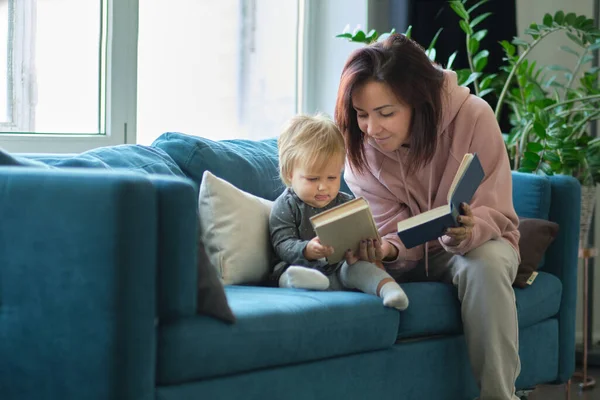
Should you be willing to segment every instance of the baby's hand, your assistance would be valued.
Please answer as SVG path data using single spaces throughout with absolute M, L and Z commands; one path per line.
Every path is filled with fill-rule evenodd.
M 312 261 L 328 257 L 332 255 L 334 251 L 333 247 L 322 245 L 318 237 L 316 237 L 309 241 L 304 251 L 304 255 L 307 260 Z

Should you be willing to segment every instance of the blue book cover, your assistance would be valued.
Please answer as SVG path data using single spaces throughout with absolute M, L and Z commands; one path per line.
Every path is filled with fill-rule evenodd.
M 476 153 L 472 154 L 466 154 L 459 167 L 448 194 L 447 204 L 428 211 L 404 220 L 398 223 L 398 235 L 405 247 L 408 249 L 438 238 L 443 235 L 447 228 L 459 226 L 457 219 L 461 212 L 460 204 L 470 202 L 485 175 L 479 159 Z

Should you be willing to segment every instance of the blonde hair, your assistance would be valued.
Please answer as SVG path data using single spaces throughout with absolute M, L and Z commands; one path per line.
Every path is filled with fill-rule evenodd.
M 340 157 L 343 163 L 345 160 L 346 150 L 343 136 L 333 121 L 323 114 L 319 113 L 314 115 L 297 115 L 289 121 L 278 138 L 279 168 L 280 176 L 286 187 L 291 185 L 289 177 L 297 165 L 320 169 L 334 157 Z

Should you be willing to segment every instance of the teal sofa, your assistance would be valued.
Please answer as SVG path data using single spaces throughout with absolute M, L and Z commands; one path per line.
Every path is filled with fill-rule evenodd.
M 225 287 L 228 303 L 237 321 L 228 323 L 198 310 L 197 248 L 197 196 L 202 175 L 205 169 L 250 193 L 273 200 L 282 189 L 277 179 L 276 139 L 216 141 L 175 133 L 165 133 L 150 146 L 127 146 L 99 149 L 77 155 L 13 155 L 0 161 L 0 386 L 2 400 L 132 399 L 141 400 L 261 399 L 397 399 L 472 400 L 478 393 L 469 365 L 455 288 L 443 283 L 414 283 L 402 285 L 412 302 L 405 313 L 383 307 L 379 298 L 356 292 L 317 292 L 244 285 Z M 527 289 L 515 289 L 518 306 L 522 371 L 516 384 L 520 390 L 544 383 L 564 383 L 570 379 L 575 367 L 575 318 L 580 186 L 573 178 L 564 176 L 545 177 L 513 173 L 514 201 L 519 216 L 555 220 L 561 227 L 547 252 L 537 280 Z

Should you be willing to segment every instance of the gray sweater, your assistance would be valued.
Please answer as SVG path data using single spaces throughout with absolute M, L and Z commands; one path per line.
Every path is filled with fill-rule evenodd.
M 335 199 L 324 208 L 315 208 L 303 202 L 294 192 L 292 188 L 287 188 L 275 201 L 271 211 L 269 223 L 271 241 L 279 262 L 275 268 L 273 279 L 277 279 L 289 265 L 298 265 L 316 269 L 327 275 L 334 273 L 341 266 L 341 262 L 331 265 L 327 263 L 325 259 L 310 261 L 305 258 L 303 252 L 308 242 L 316 236 L 315 232 L 310 221 L 311 217 L 353 199 L 353 197 L 340 191 Z

